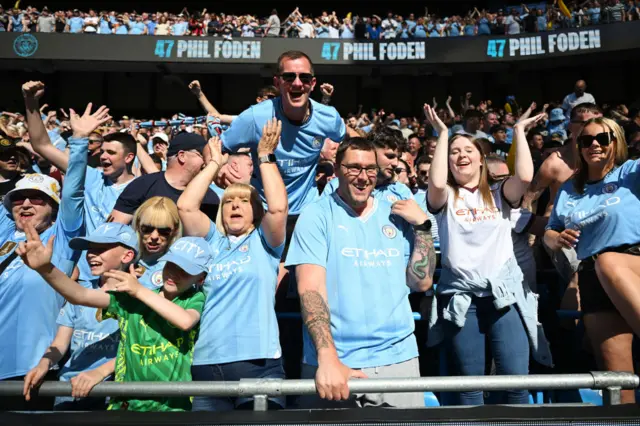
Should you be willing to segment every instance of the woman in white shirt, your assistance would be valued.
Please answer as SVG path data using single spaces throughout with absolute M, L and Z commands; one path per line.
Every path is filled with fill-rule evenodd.
M 523 277 L 515 259 L 511 236 L 510 210 L 517 207 L 533 175 L 533 164 L 524 131 L 526 126 L 541 119 L 542 114 L 516 124 L 514 131 L 516 150 L 515 174 L 496 187 L 490 187 L 486 161 L 480 143 L 464 135 L 456 135 L 448 141 L 448 129 L 431 107 L 425 105 L 426 116 L 440 136 L 437 143 L 430 170 L 427 200 L 429 210 L 435 215 L 438 223 L 442 261 L 442 271 L 429 324 L 429 347 L 444 341 L 452 375 L 483 375 L 485 367 L 485 341 L 488 336 L 498 375 L 528 374 L 530 347 L 536 360 L 547 365 L 551 364 L 550 356 L 537 322 L 537 298 L 523 282 Z M 460 405 L 480 405 L 484 403 L 482 391 L 460 392 Z M 528 404 L 528 391 L 506 391 L 506 402 L 512 404 Z

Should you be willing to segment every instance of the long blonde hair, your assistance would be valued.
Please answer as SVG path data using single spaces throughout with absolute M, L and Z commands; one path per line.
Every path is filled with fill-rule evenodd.
M 253 229 L 259 227 L 265 213 L 261 200 L 255 188 L 251 185 L 240 183 L 234 183 L 226 188 L 223 194 L 217 214 L 216 219 L 216 229 L 223 235 L 227 235 L 226 229 L 224 227 L 222 216 L 223 205 L 226 201 L 237 197 L 249 199 L 253 210 Z
M 182 237 L 183 233 L 183 227 L 181 222 L 176 204 L 170 199 L 166 197 L 154 196 L 143 203 L 136 211 L 133 218 L 133 227 L 137 234 L 141 257 L 144 257 L 145 250 L 140 229 L 141 225 L 146 225 L 161 228 L 165 228 L 170 227 L 174 229 L 173 235 L 168 242 L 167 249 L 178 239 Z
M 488 169 L 484 151 L 481 144 L 477 139 L 466 135 L 458 134 L 449 139 L 449 153 L 450 151 L 452 143 L 461 138 L 466 138 L 473 144 L 480 154 L 481 160 L 480 180 L 479 181 L 478 187 L 484 203 L 487 207 L 495 207 L 494 199 L 488 179 Z M 455 180 L 450 168 L 448 166 L 448 185 L 454 190 L 454 200 L 459 199 L 459 189 L 461 186 Z M 448 157 L 446 162 L 449 162 Z
M 602 126 L 605 130 L 614 134 L 614 138 L 609 142 L 614 145 L 612 150 L 609 154 L 608 162 L 613 162 L 612 169 L 623 164 L 628 158 L 627 146 L 624 132 L 620 126 L 614 121 L 610 119 L 602 117 L 598 117 L 587 120 L 582 128 L 579 136 L 582 136 L 587 126 L 591 124 L 596 124 Z M 583 194 L 585 185 L 588 180 L 588 165 L 584 159 L 580 151 L 581 147 L 577 147 L 579 157 L 578 170 L 574 176 L 573 183 L 575 189 L 579 194 Z

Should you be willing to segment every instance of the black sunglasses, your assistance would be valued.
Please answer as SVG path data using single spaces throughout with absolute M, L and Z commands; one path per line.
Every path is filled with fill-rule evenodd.
M 285 72 L 280 74 L 280 76 L 284 81 L 288 83 L 293 83 L 298 77 L 303 84 L 311 84 L 314 77 L 314 75 L 310 73 L 301 73 L 289 72 Z
M 160 235 L 164 237 L 169 237 L 173 232 L 173 228 L 165 227 L 161 228 L 148 225 L 140 225 L 140 230 L 142 234 L 149 234 L 153 233 L 154 230 L 157 230 Z
M 589 148 L 592 144 L 594 140 L 597 141 L 600 146 L 604 147 L 608 146 L 612 141 L 616 139 L 614 132 L 603 132 L 596 135 L 583 135 L 578 137 L 577 140 L 578 145 L 582 148 Z
M 394 171 L 397 174 L 399 174 L 407 172 L 408 171 L 404 168 L 398 167 L 399 168 L 395 168 Z

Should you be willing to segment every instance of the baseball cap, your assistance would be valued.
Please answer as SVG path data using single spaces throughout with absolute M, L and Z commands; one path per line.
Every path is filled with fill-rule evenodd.
M 26 190 L 34 190 L 39 191 L 50 197 L 52 199 L 58 204 L 60 204 L 60 186 L 58 181 L 49 176 L 35 173 L 33 174 L 28 174 L 17 182 L 15 188 L 7 193 L 4 198 L 3 203 L 8 212 L 11 212 L 11 202 L 12 196 L 21 191 Z
M 195 133 L 181 132 L 176 135 L 172 140 L 169 148 L 167 152 L 167 156 L 170 157 L 178 154 L 179 151 L 186 151 L 195 150 L 202 154 L 205 147 L 207 143 L 204 137 L 200 135 Z
M 151 139 L 152 143 L 154 143 L 154 139 L 159 139 L 163 141 L 164 143 L 169 144 L 169 139 L 167 134 L 163 132 L 158 132 L 153 135 Z
M 158 260 L 161 261 L 170 262 L 178 266 L 190 275 L 197 275 L 203 272 L 209 273 L 208 265 L 213 262 L 213 254 L 209 245 L 203 238 L 197 237 L 184 237 L 179 239 L 171 246 L 166 254 Z
M 0 133 L 0 152 L 6 152 L 4 151 L 14 150 L 18 148 L 17 144 L 19 140 L 7 136 L 2 133 Z
M 72 239 L 69 244 L 70 248 L 74 250 L 87 250 L 91 243 L 102 244 L 121 244 L 133 250 L 138 254 L 138 239 L 134 229 L 129 226 L 118 223 L 103 223 L 90 234 L 84 237 L 77 237 Z

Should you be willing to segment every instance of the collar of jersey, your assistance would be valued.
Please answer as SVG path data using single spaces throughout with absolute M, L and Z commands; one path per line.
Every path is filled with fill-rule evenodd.
M 368 220 L 373 214 L 377 210 L 378 204 L 378 200 L 375 198 L 373 198 L 373 205 L 370 211 L 365 214 L 366 215 L 361 216 L 357 215 L 355 211 L 345 202 L 341 198 L 338 194 L 337 189 L 332 195 L 336 202 L 340 205 L 352 216 L 363 222 L 367 222 Z
M 286 116 L 283 108 L 282 101 L 280 95 L 275 102 L 277 102 L 277 106 L 280 112 L 282 117 L 287 120 L 287 122 L 297 127 L 304 127 L 308 123 L 309 123 L 313 114 L 313 104 L 311 99 L 309 97 L 308 103 L 309 111 L 309 115 L 299 124 L 293 122 Z

